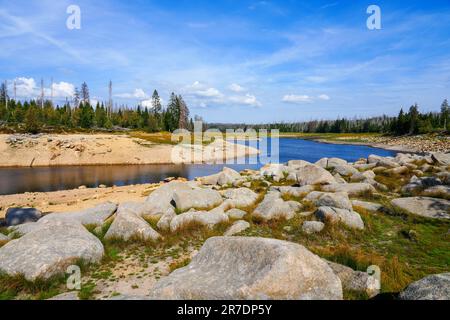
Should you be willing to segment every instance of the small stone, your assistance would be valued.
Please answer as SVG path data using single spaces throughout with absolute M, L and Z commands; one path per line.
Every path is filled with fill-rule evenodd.
M 249 228 L 250 228 L 250 224 L 247 221 L 241 220 L 234 222 L 232 226 L 224 233 L 224 236 L 232 236 L 240 233 L 244 231 Z
M 308 234 L 318 233 L 322 231 L 324 229 L 325 225 L 324 223 L 317 221 L 305 221 L 302 226 L 303 233 L 304 232 Z

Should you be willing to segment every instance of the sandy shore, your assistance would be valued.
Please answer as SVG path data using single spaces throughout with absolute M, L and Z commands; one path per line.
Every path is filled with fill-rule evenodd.
M 116 203 L 121 203 L 129 201 L 144 201 L 150 192 L 162 184 L 158 183 L 156 184 L 151 184 L 131 185 L 119 187 L 99 188 L 87 188 L 49 192 L 30 193 L 7 195 L 0 196 L 0 218 L 4 218 L 6 211 L 9 207 L 35 207 L 44 213 L 55 212 L 67 212 L 86 209 L 96 206 L 98 204 L 110 201 Z
M 304 136 L 292 134 L 292 135 L 287 134 L 280 137 L 295 138 L 308 140 L 312 140 L 317 142 L 331 144 L 354 145 L 361 145 L 393 151 L 405 153 L 418 153 L 441 152 L 446 153 L 450 152 L 450 136 L 445 136 L 418 135 L 416 136 L 401 136 L 397 137 L 391 136 L 381 136 L 347 135 L 343 137 L 332 137 L 332 138 L 308 136 Z
M 206 146 L 183 145 L 182 147 L 165 144 L 159 144 L 126 135 L 102 134 L 71 134 L 67 135 L 45 134 L 33 136 L 29 135 L 11 135 L 1 134 L 0 139 L 0 167 L 49 166 L 81 165 L 154 164 L 191 163 L 194 158 L 196 163 L 212 162 L 224 158 L 238 158 L 258 154 L 258 150 L 224 141 L 218 140 Z

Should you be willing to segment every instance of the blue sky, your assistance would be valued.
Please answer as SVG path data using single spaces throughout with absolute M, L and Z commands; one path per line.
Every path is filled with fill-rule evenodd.
M 381 1 L 339 0 L 309 1 L 219 1 L 188 0 L 180 1 L 98 1 L 0 0 L 0 79 L 17 82 L 17 92 L 20 98 L 35 97 L 39 92 L 39 84 L 42 77 L 49 94 L 50 78 L 54 79 L 54 93 L 61 101 L 85 80 L 89 84 L 92 100 L 106 101 L 108 96 L 108 80 L 113 80 L 114 101 L 119 104 L 147 104 L 153 89 L 157 89 L 165 102 L 172 91 L 182 94 L 190 107 L 192 115 L 197 114 L 210 122 L 249 122 L 296 121 L 386 114 L 395 115 L 402 106 L 406 108 L 417 101 L 423 111 L 438 110 L 443 98 L 450 98 L 450 1 Z M 366 8 L 372 4 L 378 5 L 382 11 L 382 30 L 368 30 Z M 81 30 L 66 29 L 67 6 L 75 4 L 81 8 Z

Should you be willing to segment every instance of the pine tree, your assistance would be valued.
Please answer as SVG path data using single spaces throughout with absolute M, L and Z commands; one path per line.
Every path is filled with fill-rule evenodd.
M 151 102 L 152 108 L 151 112 L 153 115 L 155 119 L 156 123 L 156 130 L 158 130 L 163 127 L 163 120 L 161 100 L 159 96 L 158 91 L 155 89 L 152 96 L 152 100 Z
M 162 110 L 161 100 L 157 91 L 158 90 L 154 90 L 152 97 L 151 106 L 152 104 L 152 112 L 156 115 L 157 115 L 161 114 Z
M 8 92 L 7 87 L 5 83 L 1 83 L 0 88 L 0 103 L 1 103 L 5 104 L 7 100 L 9 100 Z
M 417 104 L 416 104 L 412 106 L 411 107 L 409 111 L 410 122 L 409 125 L 409 134 L 413 134 L 418 132 L 418 128 L 419 112 L 419 108 Z
M 178 114 L 179 114 L 178 123 L 178 128 L 181 129 L 188 129 L 189 125 L 189 110 L 186 104 L 181 95 L 180 95 L 176 97 L 177 102 Z
M 34 104 L 32 104 L 28 109 L 25 116 L 25 130 L 30 133 L 34 133 L 32 134 L 38 133 L 41 125 L 39 119 L 39 114 L 38 107 Z
M 86 82 L 83 82 L 81 86 L 81 101 L 86 104 L 90 102 L 89 91 L 88 84 L 87 86 Z
M 79 126 L 86 129 L 90 128 L 93 126 L 95 114 L 93 109 L 92 106 L 91 107 L 89 103 L 81 103 L 80 107 L 80 111 Z
M 165 113 L 164 120 L 164 129 L 171 132 L 177 129 L 179 121 L 179 111 L 177 97 L 173 92 L 170 97 L 168 105 Z
M 80 104 L 80 93 L 78 88 L 76 86 L 74 93 L 73 100 L 74 108 L 78 108 Z
M 441 115 L 443 128 L 448 131 L 450 127 L 450 107 L 449 107 L 447 99 L 445 99 L 442 104 L 441 107 Z

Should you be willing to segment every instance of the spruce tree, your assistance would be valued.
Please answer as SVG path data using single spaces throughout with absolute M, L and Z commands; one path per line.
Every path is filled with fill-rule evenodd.
M 88 84 L 87 86 L 86 82 L 83 82 L 81 86 L 81 101 L 85 104 L 90 102 L 89 91 Z
M 450 127 L 450 107 L 449 107 L 447 99 L 445 99 L 442 104 L 441 107 L 441 116 L 443 128 L 448 131 Z

